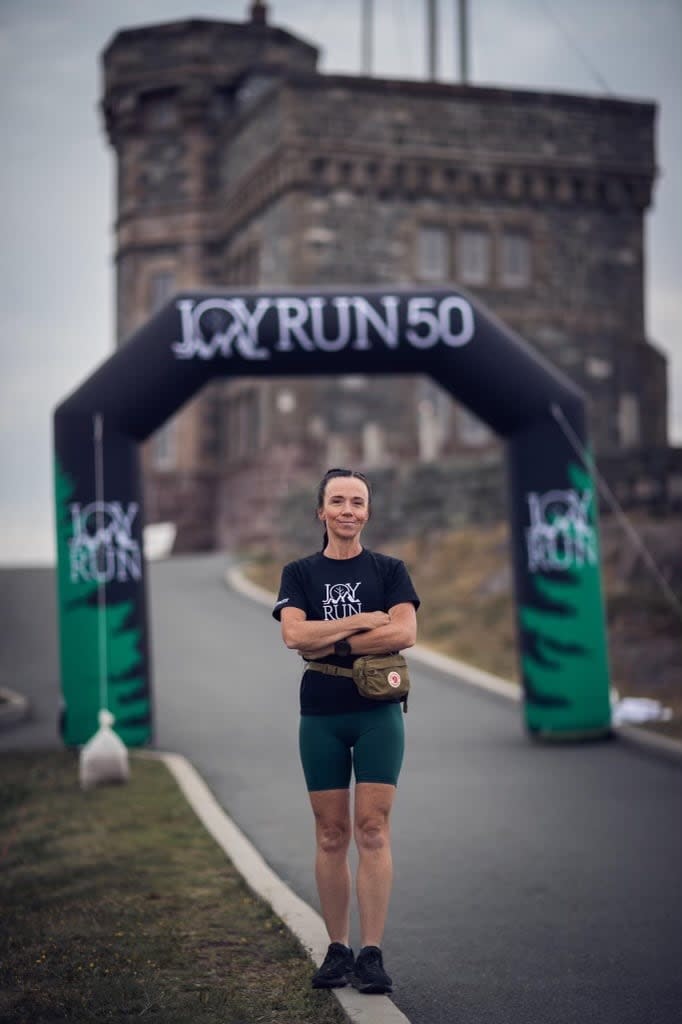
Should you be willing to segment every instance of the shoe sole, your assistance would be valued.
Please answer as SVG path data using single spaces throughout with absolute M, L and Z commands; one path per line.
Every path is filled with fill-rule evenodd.
M 358 991 L 364 994 L 387 994 L 393 992 L 392 985 L 384 985 L 376 983 L 358 983 L 351 979 L 352 986 Z
M 345 978 L 334 981 L 312 981 L 311 985 L 313 989 L 326 989 L 346 987 L 349 979 Z

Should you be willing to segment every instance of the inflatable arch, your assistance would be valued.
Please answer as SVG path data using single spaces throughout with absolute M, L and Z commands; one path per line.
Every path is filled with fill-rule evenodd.
M 189 292 L 177 295 L 56 409 L 54 416 L 56 507 L 62 687 L 64 700 L 63 737 L 67 745 L 83 744 L 96 730 L 103 671 L 117 731 L 129 746 L 143 744 L 152 737 L 151 662 L 148 642 L 138 447 L 212 377 L 238 375 L 427 374 L 507 441 L 512 549 L 525 723 L 531 733 L 557 737 L 588 736 L 610 731 L 608 662 L 599 557 L 596 500 L 591 476 L 580 453 L 587 444 L 584 397 L 576 387 L 470 297 L 450 289 L 350 290 Z M 97 448 L 105 469 L 102 492 L 96 489 Z

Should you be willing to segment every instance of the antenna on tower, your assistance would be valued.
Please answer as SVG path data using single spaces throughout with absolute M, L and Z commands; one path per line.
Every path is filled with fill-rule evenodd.
M 428 43 L 428 77 L 432 80 L 437 79 L 438 66 L 438 55 L 437 50 L 438 34 L 437 23 L 438 19 L 437 0 L 427 0 Z
M 468 27 L 468 0 L 457 0 L 458 6 L 458 34 L 459 56 L 459 68 L 461 84 L 468 84 L 469 80 L 469 50 Z
M 362 66 L 362 73 L 368 76 L 372 74 L 373 38 L 373 0 L 362 0 L 362 26 L 361 30 Z
M 250 6 L 250 21 L 255 24 L 265 25 L 267 23 L 268 11 L 267 5 L 259 0 L 253 0 Z

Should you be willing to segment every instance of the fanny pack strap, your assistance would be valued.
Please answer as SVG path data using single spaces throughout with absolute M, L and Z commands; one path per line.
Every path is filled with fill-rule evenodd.
M 352 669 L 320 662 L 310 661 L 306 663 L 306 669 L 311 669 L 326 674 L 337 676 L 341 676 L 353 678 L 353 671 Z

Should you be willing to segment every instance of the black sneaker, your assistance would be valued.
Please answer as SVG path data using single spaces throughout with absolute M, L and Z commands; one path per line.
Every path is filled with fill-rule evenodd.
M 354 957 L 352 949 L 338 942 L 332 942 L 329 946 L 324 961 L 312 977 L 312 988 L 329 988 L 344 987 L 352 975 L 354 967 Z
M 361 949 L 355 961 L 355 968 L 351 978 L 351 983 L 358 991 L 368 994 L 379 994 L 392 992 L 392 980 L 384 969 L 381 950 L 376 946 L 366 946 Z

